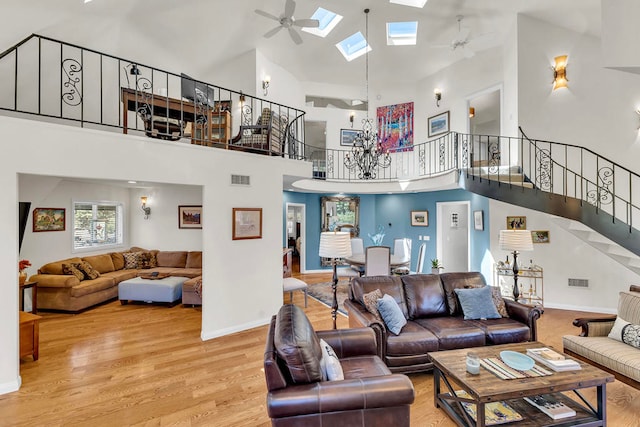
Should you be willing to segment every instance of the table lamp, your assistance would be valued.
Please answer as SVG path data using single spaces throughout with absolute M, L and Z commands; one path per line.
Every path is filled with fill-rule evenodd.
M 336 322 L 338 305 L 337 298 L 337 285 L 338 281 L 337 272 L 337 258 L 344 258 L 351 255 L 350 232 L 334 232 L 322 232 L 320 237 L 319 252 L 320 257 L 330 258 L 332 260 L 333 272 L 332 292 L 333 292 L 332 314 L 333 324 L 333 329 L 336 329 Z
M 518 276 L 519 270 L 517 262 L 517 256 L 519 251 L 533 251 L 533 245 L 531 231 L 525 230 L 500 230 L 499 241 L 499 247 L 503 250 L 513 251 L 513 275 L 514 279 L 513 292 L 513 296 L 515 301 L 519 299 Z

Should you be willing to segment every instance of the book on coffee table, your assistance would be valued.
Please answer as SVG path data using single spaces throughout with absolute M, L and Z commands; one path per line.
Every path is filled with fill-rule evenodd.
M 576 415 L 575 411 L 563 403 L 559 401 L 551 395 L 538 395 L 530 397 L 525 397 L 524 400 L 537 408 L 550 417 L 555 420 L 571 417 Z
M 582 369 L 580 365 L 577 361 L 567 358 L 563 355 L 547 347 L 543 347 L 539 348 L 535 348 L 527 349 L 527 354 L 536 361 L 558 372 L 563 371 Z
M 487 426 L 496 425 L 518 421 L 524 419 L 521 415 L 505 402 L 499 401 L 485 404 L 485 425 Z M 466 412 L 470 415 L 473 420 L 477 422 L 477 415 L 476 404 L 467 402 L 461 402 Z M 455 394 L 459 397 L 470 398 L 469 394 L 463 390 L 458 390 Z

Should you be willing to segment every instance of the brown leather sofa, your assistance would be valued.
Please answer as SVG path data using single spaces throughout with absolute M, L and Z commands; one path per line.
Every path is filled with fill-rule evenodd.
M 391 373 L 376 353 L 375 335 L 370 328 L 348 329 L 315 332 L 301 308 L 287 303 L 272 319 L 268 332 L 264 360 L 264 369 L 268 391 L 267 398 L 267 410 L 274 426 L 282 427 L 303 426 L 410 426 L 410 406 L 414 400 L 414 390 L 411 381 L 404 375 Z M 320 339 L 325 340 L 334 350 L 344 371 L 344 380 L 322 381 Z
M 424 274 L 397 276 L 378 276 L 354 278 L 351 285 L 349 298 L 345 303 L 351 327 L 369 327 L 375 332 L 378 344 L 378 354 L 392 372 L 418 372 L 432 369 L 432 363 L 427 353 L 442 350 L 456 349 L 536 340 L 536 322 L 542 313 L 539 308 L 528 306 L 509 300 L 504 300 L 509 317 L 483 320 L 464 320 L 462 311 L 454 289 L 487 286 L 484 278 L 480 272 L 465 272 L 463 273 Z M 367 310 L 363 301 L 363 295 L 377 289 L 393 297 L 398 304 L 407 320 L 399 335 L 392 334 L 384 323 Z

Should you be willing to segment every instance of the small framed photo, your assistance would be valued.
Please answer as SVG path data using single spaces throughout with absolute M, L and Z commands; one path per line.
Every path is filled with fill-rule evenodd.
M 526 228 L 526 217 L 524 216 L 507 216 L 507 229 L 514 230 L 525 230 Z
M 428 211 L 424 210 L 426 211 L 411 211 L 411 225 L 414 226 L 428 226 Z
M 361 131 L 360 130 L 348 129 L 341 129 L 340 134 L 340 145 L 343 146 L 352 146 L 355 142 L 356 138 Z
M 232 211 L 233 218 L 232 231 L 232 240 L 253 239 L 258 239 L 262 238 L 262 208 L 233 208 Z
M 33 212 L 33 232 L 60 231 L 64 231 L 66 222 L 65 208 L 35 208 Z
M 549 232 L 548 230 L 538 230 L 536 231 L 531 231 L 532 235 L 532 239 L 533 243 L 550 243 Z
M 474 229 L 480 231 L 484 230 L 483 211 L 481 210 L 476 210 L 478 211 L 474 211 Z
M 183 205 L 178 206 L 179 229 L 202 229 L 202 205 L 193 205 L 189 206 Z
M 442 113 L 428 118 L 428 137 L 431 137 L 443 134 L 449 132 L 449 111 L 447 111 Z

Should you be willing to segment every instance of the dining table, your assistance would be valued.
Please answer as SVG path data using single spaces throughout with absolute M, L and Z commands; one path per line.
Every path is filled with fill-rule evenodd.
M 411 260 L 399 255 L 390 254 L 390 268 L 395 268 L 404 266 L 408 266 Z M 357 266 L 364 266 L 366 259 L 365 253 L 358 253 L 345 258 L 345 262 L 352 265 Z

